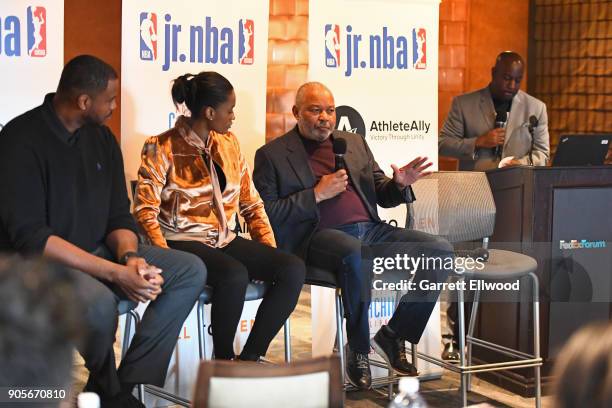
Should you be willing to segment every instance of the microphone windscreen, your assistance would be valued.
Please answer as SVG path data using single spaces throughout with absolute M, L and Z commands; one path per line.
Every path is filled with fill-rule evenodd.
M 333 153 L 337 155 L 343 155 L 345 154 L 347 149 L 346 140 L 343 138 L 334 138 L 333 143 Z
M 507 113 L 506 111 L 498 110 L 500 111 L 496 111 L 496 117 L 495 122 L 506 122 L 507 120 Z
M 536 116 L 535 115 L 531 115 L 529 118 L 529 123 L 531 126 L 532 127 L 537 127 L 539 122 Z

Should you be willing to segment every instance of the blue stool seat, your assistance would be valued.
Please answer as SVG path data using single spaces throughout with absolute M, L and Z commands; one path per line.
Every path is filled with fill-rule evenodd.
M 137 303 L 129 300 L 120 300 L 118 304 L 118 314 L 121 315 L 125 314 L 134 309 L 137 307 Z

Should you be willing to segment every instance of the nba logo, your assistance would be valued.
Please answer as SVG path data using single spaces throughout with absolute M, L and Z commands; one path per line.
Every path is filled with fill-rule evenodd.
M 338 25 L 334 24 L 325 24 L 325 59 L 327 67 L 340 67 L 340 29 Z
M 32 57 L 45 57 L 47 52 L 46 37 L 46 9 L 43 7 L 33 7 L 31 6 L 27 8 L 27 33 L 28 55 Z
M 253 64 L 254 58 L 254 24 L 253 20 L 249 19 L 239 19 L 239 63 L 245 65 L 249 65 Z
M 142 12 L 140 15 L 140 60 L 152 61 L 156 60 L 157 56 L 157 17 L 155 13 Z
M 412 30 L 413 46 L 413 65 L 415 69 L 426 69 L 427 66 L 426 61 L 426 30 L 423 28 L 416 29 L 416 28 Z

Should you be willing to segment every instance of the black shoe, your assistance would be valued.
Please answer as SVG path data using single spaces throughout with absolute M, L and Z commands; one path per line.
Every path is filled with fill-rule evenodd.
M 457 343 L 452 339 L 444 345 L 444 349 L 442 353 L 441 358 L 446 361 L 453 362 L 458 362 L 460 361 L 460 357 L 459 350 Z
M 347 359 L 346 368 L 347 378 L 350 383 L 356 387 L 363 390 L 367 390 L 371 388 L 371 375 L 369 359 L 369 355 L 351 351 L 347 345 Z
M 372 346 L 377 353 L 384 358 L 384 359 L 398 374 L 406 376 L 417 376 L 418 372 L 415 366 L 407 360 L 406 353 L 405 342 L 394 335 L 390 328 L 386 326 L 382 326 L 371 341 Z
M 261 358 L 259 355 L 255 354 L 249 354 L 241 353 L 240 355 L 235 358 L 235 360 L 241 361 L 260 362 L 261 362 Z

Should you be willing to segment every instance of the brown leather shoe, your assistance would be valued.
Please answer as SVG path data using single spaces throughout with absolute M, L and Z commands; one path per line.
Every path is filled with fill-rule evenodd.
M 390 329 L 384 324 L 379 330 L 374 337 L 371 342 L 373 348 L 398 374 L 406 376 L 417 376 L 418 372 L 415 366 L 407 360 L 405 342 L 394 335 Z

